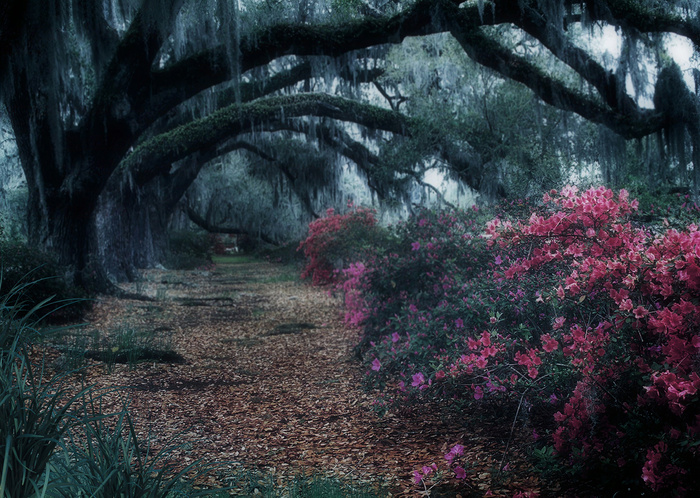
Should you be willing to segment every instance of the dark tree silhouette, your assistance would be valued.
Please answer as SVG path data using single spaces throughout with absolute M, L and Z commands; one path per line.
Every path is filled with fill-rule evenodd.
M 234 1 L 136 0 L 7 0 L 0 5 L 0 62 L 1 96 L 11 122 L 29 189 L 28 222 L 30 243 L 52 251 L 71 268 L 75 281 L 108 291 L 107 273 L 127 278 L 135 266 L 152 265 L 163 249 L 158 245 L 173 209 L 206 161 L 229 152 L 246 136 L 297 128 L 348 157 L 370 173 L 379 161 L 362 144 L 343 135 L 342 122 L 411 139 L 426 122 L 401 112 L 401 105 L 381 107 L 361 98 L 361 92 L 341 96 L 326 91 L 337 78 L 359 83 L 374 81 L 380 73 L 386 45 L 399 43 L 407 37 L 449 32 L 471 59 L 508 79 L 524 84 L 545 103 L 603 126 L 626 140 L 660 133 L 662 147 L 685 166 L 687 148 L 694 164 L 700 160 L 696 96 L 680 83 L 674 69 L 660 70 L 658 78 L 659 96 L 671 88 L 682 89 L 681 99 L 658 98 L 654 109 L 645 108 L 626 89 L 626 79 L 640 61 L 628 61 L 613 72 L 600 63 L 593 54 L 578 45 L 572 26 L 615 26 L 632 42 L 657 48 L 665 33 L 674 33 L 700 44 L 696 1 L 539 0 L 360 2 L 361 8 L 340 9 L 344 2 L 311 2 L 302 10 L 293 2 L 249 2 L 241 12 Z M 440 129 L 420 130 L 435 155 L 451 165 L 465 183 L 477 190 L 485 189 L 483 164 L 472 163 L 469 155 L 441 138 Z M 537 43 L 537 50 L 524 51 L 508 41 L 517 36 Z M 306 118 L 319 118 L 329 132 L 302 127 L 298 124 Z M 695 167 L 693 185 L 697 196 L 700 168 Z M 489 186 L 490 191 L 504 194 L 503 188 Z M 381 178 L 369 179 L 380 190 Z

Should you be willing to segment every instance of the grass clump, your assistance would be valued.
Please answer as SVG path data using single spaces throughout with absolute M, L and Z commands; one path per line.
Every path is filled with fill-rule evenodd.
M 139 439 L 133 422 L 126 408 L 117 414 L 107 416 L 102 414 L 94 401 L 98 395 L 88 388 L 76 389 L 66 379 L 71 372 L 51 373 L 42 360 L 37 360 L 33 342 L 42 336 L 36 328 L 37 321 L 45 312 L 48 302 L 42 302 L 28 310 L 16 303 L 23 303 L 21 287 L 0 297 L 0 498 L 51 497 L 110 497 L 149 498 L 211 495 L 222 490 L 196 490 L 191 482 L 212 468 L 196 462 L 180 469 L 176 468 L 171 457 L 177 446 L 170 445 L 155 453 L 151 450 L 150 439 Z
M 210 468 L 197 461 L 178 470 L 172 455 L 182 445 L 170 444 L 156 452 L 152 451 L 149 438 L 144 442 L 139 439 L 134 423 L 126 407 L 114 416 L 104 416 L 91 404 L 92 413 L 87 412 L 83 423 L 72 431 L 66 450 L 57 456 L 56 467 L 65 480 L 51 495 L 66 498 L 78 496 L 146 498 L 169 497 L 187 497 L 211 495 L 213 490 L 195 490 L 191 483 L 196 478 L 208 472 Z
M 21 285 L 0 296 L 0 454 L 2 458 L 0 466 L 0 498 L 20 498 L 39 495 L 39 490 L 47 488 L 51 476 L 49 462 L 67 430 L 76 423 L 72 410 L 86 391 L 73 393 L 66 388 L 62 376 L 48 376 L 42 364 L 34 364 L 30 357 L 31 342 L 39 335 L 35 326 L 47 305 L 44 301 L 27 310 L 22 294 L 26 287 Z
M 109 372 L 115 364 L 127 364 L 131 368 L 142 362 L 147 361 L 165 363 L 184 363 L 184 358 L 172 348 L 171 328 L 139 329 L 129 325 L 123 325 L 103 335 L 97 329 L 89 332 L 75 333 L 61 331 L 52 337 L 55 345 L 64 352 L 64 365 L 69 368 L 79 368 L 86 365 L 88 359 L 104 362 Z

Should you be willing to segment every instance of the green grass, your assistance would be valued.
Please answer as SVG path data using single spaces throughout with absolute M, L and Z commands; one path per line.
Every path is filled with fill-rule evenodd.
M 229 265 L 244 264 L 260 262 L 260 260 L 253 256 L 245 255 L 213 255 L 212 258 L 212 262 L 218 265 Z
M 140 329 L 127 325 L 123 325 L 103 335 L 98 330 L 68 332 L 64 331 L 50 336 L 49 340 L 63 352 L 63 370 L 75 370 L 86 366 L 88 358 L 103 362 L 109 372 L 116 363 L 127 364 L 132 368 L 137 364 L 145 361 L 167 363 L 180 363 L 184 360 L 178 353 L 173 350 L 171 342 L 171 329 L 167 327 L 161 327 L 154 329 Z
M 300 282 L 299 272 L 295 269 L 288 269 L 277 275 L 270 276 L 266 277 L 262 277 L 256 280 L 257 282 L 265 284 L 276 283 Z
M 308 476 L 298 476 L 286 481 L 280 482 L 271 474 L 255 470 L 242 469 L 234 476 L 227 479 L 233 496 L 254 496 L 266 498 L 378 498 L 388 496 L 388 491 L 380 485 L 376 484 L 360 483 L 347 479 L 317 475 Z
M 236 274 L 236 276 L 258 283 L 266 284 L 275 283 L 283 283 L 300 281 L 299 276 L 301 271 L 298 265 L 293 263 L 285 263 L 274 265 L 279 269 L 279 273 L 271 275 L 260 275 L 258 271 L 254 268 L 237 268 L 241 266 L 258 263 L 262 264 L 267 262 L 255 256 L 247 255 L 217 255 L 212 258 L 214 263 L 218 265 L 221 270 Z

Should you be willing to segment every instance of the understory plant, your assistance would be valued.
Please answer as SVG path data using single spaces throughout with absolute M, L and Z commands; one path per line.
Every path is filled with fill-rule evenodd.
M 138 437 L 134 423 L 126 406 L 119 413 L 109 416 L 103 415 L 100 410 L 95 410 L 96 405 L 92 399 L 87 405 L 90 409 L 79 425 L 72 427 L 65 451 L 58 454 L 54 463 L 63 480 L 48 495 L 68 498 L 77 496 L 142 498 L 206 496 L 212 494 L 212 490 L 196 490 L 192 485 L 192 480 L 211 470 L 198 461 L 179 467 L 172 455 L 182 445 L 170 444 L 157 451 L 152 448 L 148 438 L 144 441 Z
M 66 387 L 63 376 L 47 375 L 43 363 L 36 364 L 31 360 L 30 351 L 32 341 L 38 334 L 35 325 L 35 316 L 42 316 L 42 302 L 26 311 L 21 296 L 23 286 L 14 288 L 0 299 L 0 454 L 2 458 L 0 468 L 0 498 L 19 498 L 31 496 L 40 496 L 40 491 L 47 488 L 52 477 L 49 463 L 64 434 L 76 421 L 71 410 L 85 392 L 72 392 Z
M 610 491 L 621 490 L 682 496 L 700 487 L 696 470 L 700 453 L 700 232 L 694 223 L 682 229 L 645 226 L 631 222 L 638 205 L 624 190 L 616 193 L 602 186 L 582 192 L 569 187 L 546 194 L 538 205 L 523 203 L 518 210 L 528 209 L 528 216 L 495 218 L 486 224 L 459 220 L 464 214 L 422 214 L 396 229 L 403 247 L 368 261 L 347 280 L 357 295 L 351 304 L 361 307 L 362 318 L 353 320 L 364 328 L 361 349 L 367 365 L 367 384 L 385 390 L 377 408 L 441 406 L 465 417 L 508 416 L 531 428 L 536 453 L 556 456 L 565 472 Z M 453 470 L 455 478 L 469 478 L 461 465 Z
M 367 208 L 354 206 L 350 203 L 348 212 L 344 214 L 336 213 L 332 208 L 327 210 L 324 217 L 312 221 L 309 225 L 309 236 L 299 244 L 298 250 L 303 252 L 307 262 L 302 272 L 302 279 L 310 278 L 315 286 L 337 283 L 339 271 L 354 262 L 360 261 L 376 251 L 378 247 L 383 245 L 385 234 L 377 225 L 375 211 Z
M 194 496 L 216 491 L 196 491 L 189 486 L 190 480 L 208 470 L 197 463 L 176 469 L 169 457 L 175 447 L 171 446 L 154 453 L 148 444 L 139 439 L 128 410 L 108 417 L 95 409 L 94 399 L 99 396 L 90 389 L 75 387 L 69 378 L 71 372 L 55 373 L 46 365 L 34 341 L 41 335 L 36 323 L 46 312 L 48 302 L 42 302 L 27 310 L 21 295 L 24 288 L 22 284 L 0 298 L 0 498 L 49 497 L 55 496 L 138 497 Z

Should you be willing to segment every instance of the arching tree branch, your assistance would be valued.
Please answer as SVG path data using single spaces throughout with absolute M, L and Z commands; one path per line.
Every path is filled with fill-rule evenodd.
M 188 206 L 187 209 L 187 214 L 189 219 L 198 226 L 210 233 L 221 233 L 235 235 L 247 235 L 255 238 L 259 237 L 248 232 L 248 231 L 232 227 L 224 227 L 210 224 L 207 220 L 197 213 L 192 207 Z M 278 246 L 281 244 L 262 233 L 259 236 L 260 240 L 272 245 Z
M 153 177 L 163 172 L 163 168 L 169 168 L 172 163 L 197 151 L 211 147 L 240 133 L 264 129 L 267 124 L 299 116 L 322 116 L 356 123 L 373 128 L 401 134 L 408 131 L 408 119 L 403 115 L 367 104 L 325 94 L 298 94 L 294 95 L 271 97 L 240 105 L 234 104 L 219 110 L 207 117 L 179 127 L 172 131 L 155 137 L 140 145 L 123 163 L 123 169 L 130 171 L 136 183 L 144 183 Z

